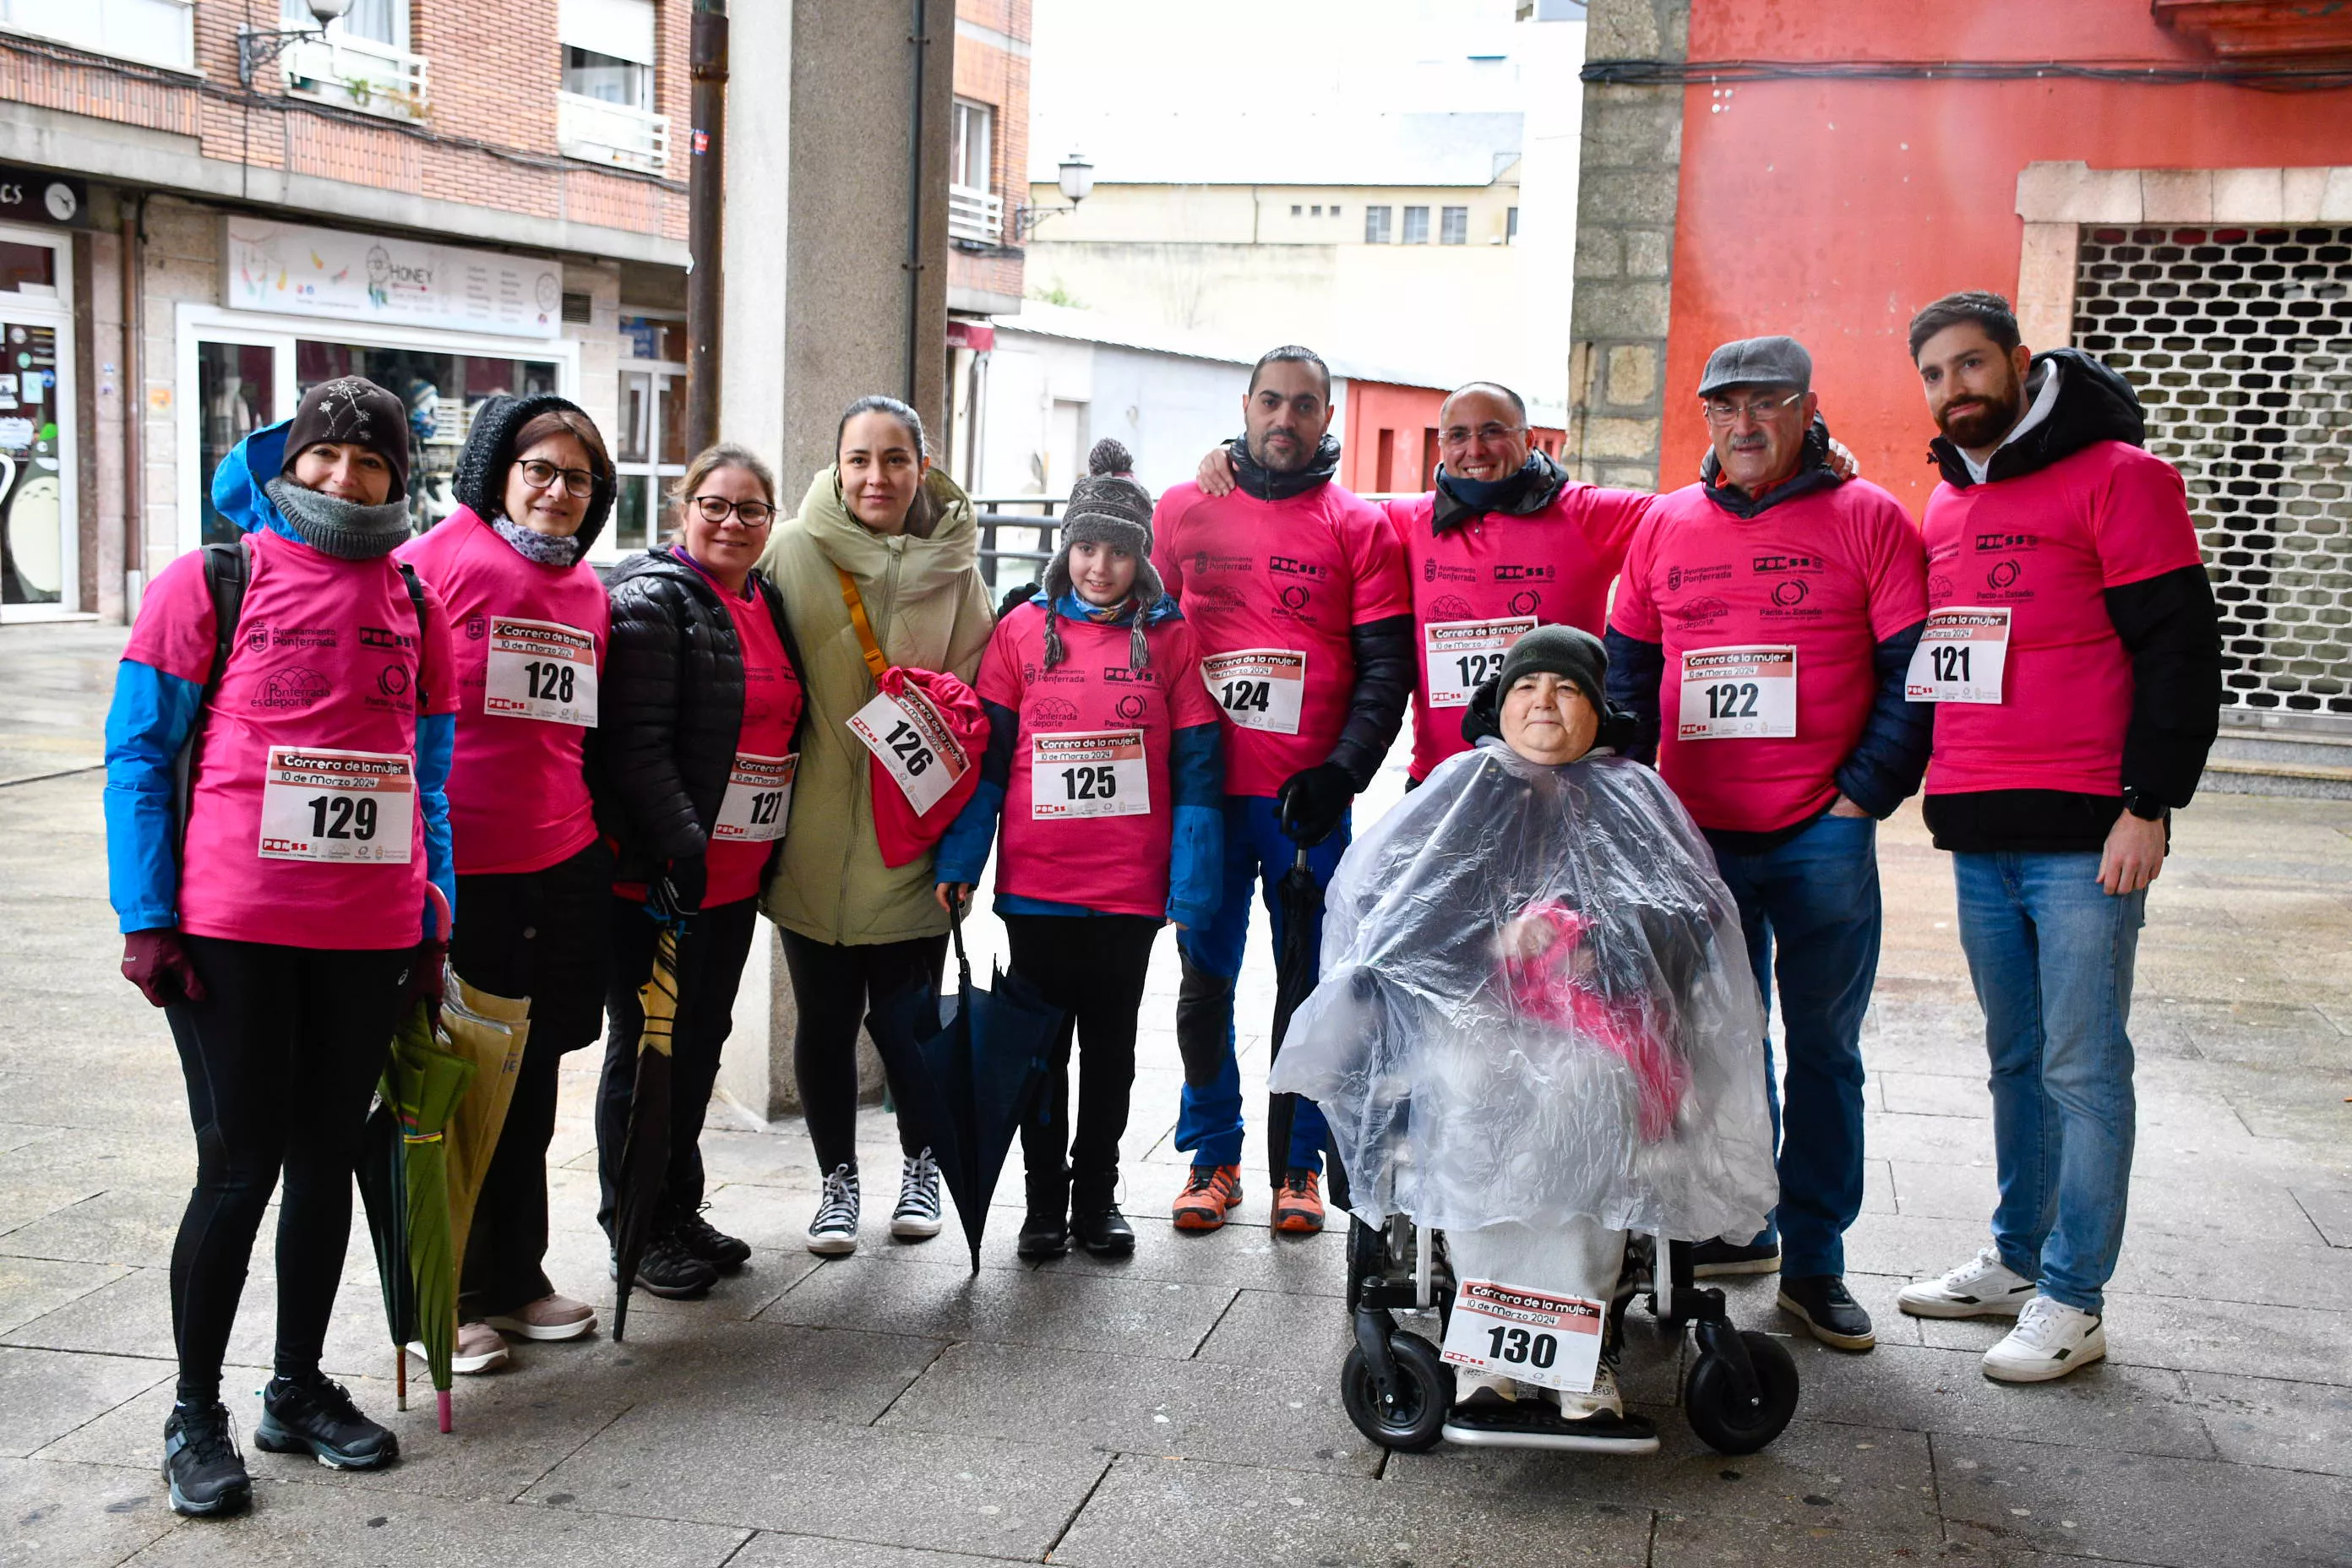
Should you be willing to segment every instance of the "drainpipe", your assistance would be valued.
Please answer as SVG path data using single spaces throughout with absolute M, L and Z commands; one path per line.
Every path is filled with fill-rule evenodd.
M 720 252 L 723 232 L 724 142 L 729 58 L 729 22 L 724 0 L 694 0 L 691 25 L 688 323 L 689 349 L 686 437 L 689 453 L 698 454 L 719 438 L 722 314 Z
M 143 263 L 146 195 L 121 197 L 122 358 L 123 477 L 123 593 L 126 623 L 135 620 L 143 593 L 145 548 L 144 529 L 143 421 L 147 406 L 143 310 Z
M 904 400 L 917 410 L 925 405 L 918 383 L 920 364 L 921 275 L 927 262 L 922 249 L 924 195 L 925 68 L 929 45 L 926 0 L 912 0 L 912 29 L 909 37 L 912 52 L 908 234 L 905 267 L 907 277 L 905 343 Z

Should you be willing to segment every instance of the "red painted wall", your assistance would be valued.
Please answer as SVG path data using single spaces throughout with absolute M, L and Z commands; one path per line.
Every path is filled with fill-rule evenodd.
M 2352 92 L 2279 93 L 2221 86 L 2147 87 L 2055 79 L 2010 81 L 1798 80 L 1687 88 L 1674 264 L 1662 489 L 1695 480 L 1706 439 L 1694 394 L 1707 353 L 1719 342 L 1773 331 L 1793 334 L 1811 351 L 1825 418 L 1873 478 L 1918 512 L 1934 483 L 1924 448 L 1933 432 L 1903 340 L 1910 316 L 1927 300 L 1964 287 L 2014 293 L 2023 233 L 2014 202 L 2018 173 L 2032 161 L 2081 160 L 2096 168 L 2352 165 Z M 1883 0 L 1694 0 L 1690 59 L 2204 61 L 2206 56 L 2152 20 L 2147 0 L 1943 0 L 1937 5 L 1894 5 Z
M 1418 493 L 1433 487 L 1440 410 L 1446 394 L 1443 390 L 1350 379 L 1346 385 L 1339 483 L 1359 494 Z M 1557 456 L 1565 432 L 1553 427 L 1532 427 L 1534 443 Z

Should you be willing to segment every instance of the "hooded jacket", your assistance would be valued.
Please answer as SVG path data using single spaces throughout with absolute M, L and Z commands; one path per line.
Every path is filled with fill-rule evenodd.
M 530 420 L 549 412 L 568 412 L 587 417 L 585 411 L 569 400 L 551 394 L 527 397 L 496 396 L 487 400 L 477 412 L 452 475 L 451 489 L 456 500 L 487 522 L 504 516 L 504 478 L 515 458 L 517 436 Z M 608 521 L 615 499 L 617 481 L 607 464 L 607 471 L 596 478 L 582 523 L 573 537 L 578 541 L 580 559 L 585 559 Z
M 778 872 L 762 901 L 772 919 L 806 938 L 829 944 L 870 945 L 940 935 L 949 921 L 933 898 L 933 857 L 928 853 L 898 868 L 884 866 L 873 820 L 868 752 L 845 726 L 847 720 L 875 696 L 875 684 L 844 597 L 838 573 L 852 577 L 881 651 L 893 665 L 948 672 L 970 683 L 993 626 L 992 606 L 977 566 L 978 523 L 967 495 L 939 468 L 928 474 L 909 521 L 924 530 L 888 537 L 872 532 L 850 516 L 833 467 L 814 476 L 796 518 L 779 523 L 760 564 L 782 595 L 785 614 L 798 636 L 808 709 L 788 831 Z

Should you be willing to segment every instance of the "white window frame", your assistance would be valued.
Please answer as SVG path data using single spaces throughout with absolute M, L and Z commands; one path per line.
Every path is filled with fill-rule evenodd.
M 646 477 L 653 481 L 651 495 L 653 538 L 658 543 L 662 533 L 660 519 L 668 480 L 683 478 L 692 453 L 682 454 L 677 461 L 661 461 L 658 455 L 660 420 L 658 401 L 665 393 L 684 399 L 689 367 L 685 362 L 635 359 L 624 354 L 617 363 L 614 429 L 604 433 L 608 450 L 612 453 L 616 483 L 614 509 L 589 557 L 595 561 L 618 561 L 639 547 L 633 544 L 625 550 L 618 544 L 618 482 Z M 626 407 L 621 383 L 630 374 L 652 374 L 656 403 L 650 416 L 649 447 L 657 454 L 653 460 L 624 462 L 618 458 L 624 433 L 619 426 Z M 624 305 L 618 314 L 624 318 L 685 321 L 688 312 L 673 310 Z
M 79 407 L 73 366 L 76 357 L 71 237 L 66 230 L 0 224 L 0 241 L 43 247 L 55 253 L 55 295 L 0 292 L 0 314 L 55 329 L 58 346 L 54 406 L 62 437 L 58 446 L 60 510 L 60 596 L 58 604 L 7 606 L 0 615 L 9 623 L 84 617 L 80 596 L 79 552 L 81 523 L 78 475 L 81 443 L 95 436 L 74 424 Z
M 0 32 L 43 39 L 105 57 L 155 66 L 192 76 L 200 74 L 195 65 L 194 39 L 194 0 L 149 0 L 153 5 L 178 9 L 177 22 L 162 28 L 140 30 L 140 44 L 168 35 L 176 47 L 170 53 L 151 52 L 142 47 L 109 47 L 102 26 L 103 12 L 95 5 L 79 8 L 79 14 L 91 22 L 86 32 L 51 33 L 15 20 L 16 5 L 8 0 L 0 0 Z
M 975 100 L 954 98 L 954 112 L 952 131 L 950 184 L 985 194 L 993 193 L 995 106 Z M 982 176 L 977 184 L 964 178 L 967 172 L 969 144 L 967 127 L 976 120 L 985 132 Z
M 583 340 L 566 337 L 545 339 L 375 326 L 355 327 L 322 319 L 232 310 L 215 305 L 181 302 L 175 310 L 174 488 L 178 506 L 173 554 L 184 553 L 201 544 L 200 439 L 190 420 L 202 417 L 196 394 L 199 384 L 197 343 L 204 340 L 278 349 L 272 405 L 289 417 L 297 404 L 296 342 L 303 339 L 369 348 L 397 349 L 511 360 L 525 359 L 557 364 L 557 394 L 578 402 Z

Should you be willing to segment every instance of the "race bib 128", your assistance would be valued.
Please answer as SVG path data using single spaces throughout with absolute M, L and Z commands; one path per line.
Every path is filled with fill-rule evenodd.
M 1150 810 L 1144 731 L 1129 729 L 1088 732 L 1039 733 L 1032 739 L 1032 816 L 1035 821 L 1147 815 Z
M 1465 707 L 1478 686 L 1500 672 L 1511 646 L 1538 625 L 1535 616 L 1529 616 L 1479 621 L 1432 622 L 1423 627 L 1428 705 L 1433 709 Z
M 1685 741 L 1727 738 L 1786 738 L 1797 735 L 1797 649 L 1791 645 L 1769 645 L 1686 650 L 1682 656 L 1677 738 Z
M 709 837 L 715 842 L 770 842 L 784 837 L 788 824 L 792 791 L 797 765 L 797 753 L 774 758 L 740 752 L 734 760 L 720 810 Z
M 411 862 L 416 786 L 411 757 L 404 755 L 272 746 L 266 763 L 257 854 L 263 858 L 406 866 Z
M 1565 1392 L 1591 1392 L 1596 1380 L 1606 1307 L 1598 1301 L 1487 1280 L 1465 1279 L 1459 1282 L 1441 1354 L 1444 1362 Z
M 926 813 L 950 791 L 971 763 L 934 706 L 911 684 L 898 697 L 880 692 L 845 722 L 900 789 L 919 816 Z
M 598 689 L 593 637 L 583 631 L 562 624 L 494 616 L 488 621 L 484 712 L 489 715 L 517 717 L 588 727 L 596 726 Z
M 1953 606 L 1930 612 L 1906 671 L 1906 698 L 1911 701 L 2000 704 L 2011 623 L 2011 607 Z
M 1299 732 L 1307 656 L 1299 650 L 1254 648 L 1210 656 L 1200 661 L 1203 681 L 1227 720 L 1240 727 L 1289 735 Z

